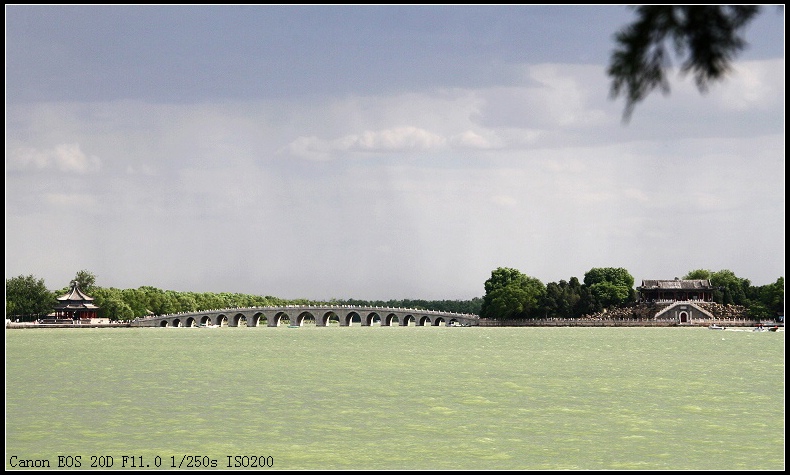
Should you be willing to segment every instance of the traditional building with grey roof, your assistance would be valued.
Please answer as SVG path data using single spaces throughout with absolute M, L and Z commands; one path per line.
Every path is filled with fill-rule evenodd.
M 57 298 L 57 302 L 54 308 L 54 318 L 58 321 L 68 320 L 74 322 L 90 322 L 91 319 L 98 318 L 98 313 L 99 307 L 92 303 L 94 299 L 80 290 L 77 282 L 72 280 L 70 290 L 65 294 Z
M 680 280 L 676 278 L 673 280 L 643 280 L 641 286 L 637 287 L 639 293 L 640 301 L 645 302 L 661 302 L 690 301 L 709 302 L 713 301 L 713 294 L 714 288 L 709 279 Z

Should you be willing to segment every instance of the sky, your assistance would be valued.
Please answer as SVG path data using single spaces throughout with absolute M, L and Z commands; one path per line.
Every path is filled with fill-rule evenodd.
M 65 288 L 81 269 L 95 274 L 97 286 L 123 289 L 150 286 L 173 291 L 246 293 L 292 299 L 399 299 L 464 300 L 485 296 L 484 283 L 498 267 L 513 268 L 546 284 L 579 277 L 595 267 L 625 267 L 639 285 L 643 279 L 674 279 L 697 269 L 728 270 L 758 286 L 773 283 L 785 273 L 784 10 L 766 6 L 744 32 L 748 47 L 735 59 L 732 74 L 702 95 L 690 77 L 681 76 L 674 57 L 669 95 L 654 93 L 636 107 L 630 121 L 623 122 L 624 99 L 611 97 L 606 68 L 615 45 L 613 35 L 636 17 L 626 6 L 413 6 L 395 5 L 341 6 L 64 6 L 6 5 L 5 279 L 32 274 L 52 290 Z

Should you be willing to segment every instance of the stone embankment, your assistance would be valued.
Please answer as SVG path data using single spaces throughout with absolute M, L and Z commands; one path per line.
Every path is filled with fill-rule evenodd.
M 580 317 L 580 318 L 585 319 L 652 319 L 661 311 L 672 303 L 650 303 L 641 303 L 626 307 L 619 307 L 611 309 L 606 309 L 601 312 Z M 716 319 L 729 320 L 749 319 L 747 308 L 739 305 L 725 305 L 712 302 L 689 302 L 712 314 Z
M 640 303 L 625 307 L 614 308 L 572 319 L 556 318 L 514 320 L 500 321 L 480 318 L 479 326 L 544 326 L 548 327 L 569 326 L 600 327 L 610 326 L 635 327 L 660 327 L 681 326 L 677 319 L 671 318 L 659 318 L 655 316 L 674 302 L 652 302 L 648 303 Z M 734 305 L 724 305 L 711 302 L 689 302 L 712 314 L 713 318 L 698 319 L 694 321 L 682 324 L 682 326 L 707 326 L 711 324 L 715 324 L 736 327 L 746 327 L 753 326 L 762 322 L 748 317 L 747 307 Z
M 132 325 L 128 322 L 123 321 L 108 323 L 49 323 L 27 322 L 10 322 L 6 321 L 6 329 L 36 329 L 69 328 L 73 329 L 86 328 L 127 328 Z

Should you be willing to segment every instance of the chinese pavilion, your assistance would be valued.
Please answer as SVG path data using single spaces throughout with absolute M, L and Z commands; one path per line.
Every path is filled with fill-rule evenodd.
M 99 307 L 93 304 L 93 298 L 87 295 L 80 290 L 76 281 L 72 281 L 70 291 L 62 296 L 57 298 L 57 302 L 54 308 L 55 312 L 53 317 L 57 320 L 69 320 L 75 323 L 85 321 L 89 322 L 93 318 L 98 318 L 98 313 Z
M 676 278 L 673 280 L 643 280 L 641 286 L 637 287 L 640 297 L 640 301 L 645 302 L 659 302 L 690 301 L 709 302 L 713 301 L 713 294 L 714 288 L 709 280 L 705 279 L 687 280 L 681 280 Z

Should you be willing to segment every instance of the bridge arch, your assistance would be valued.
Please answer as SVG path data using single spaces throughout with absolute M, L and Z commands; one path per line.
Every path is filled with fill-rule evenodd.
M 291 324 L 293 325 L 304 326 L 304 324 L 308 324 L 312 323 L 318 325 L 318 320 L 312 312 L 308 311 L 304 311 L 299 313 L 295 319 L 291 319 Z
M 413 309 L 382 307 L 361 307 L 342 305 L 288 305 L 279 306 L 221 309 L 152 316 L 135 319 L 131 326 L 195 326 L 212 324 L 218 326 L 236 327 L 240 326 L 255 327 L 261 325 L 275 327 L 285 322 L 302 325 L 313 318 L 319 327 L 337 321 L 340 326 L 350 326 L 358 323 L 362 326 L 442 326 L 479 326 L 479 316 L 476 315 Z
M 284 311 L 278 311 L 273 317 L 268 326 L 273 326 L 275 327 L 280 326 L 281 322 L 283 324 L 287 321 L 290 325 L 290 316 Z
M 372 311 L 367 314 L 362 320 L 362 326 L 371 326 L 377 323 L 381 324 L 381 318 L 378 312 Z
M 341 322 L 341 326 L 351 326 L 355 323 L 362 325 L 362 318 L 359 313 L 355 312 L 356 311 L 352 311 L 347 313 L 343 320 Z
M 256 312 L 248 319 L 247 326 L 266 326 L 268 322 L 265 313 L 261 312 Z
M 392 326 L 394 321 L 395 322 L 400 323 L 400 320 L 398 316 L 394 313 L 389 313 L 382 319 L 381 324 L 383 326 Z
M 324 315 L 326 319 L 324 326 L 332 326 L 336 325 L 338 326 L 342 326 L 341 317 L 336 312 L 332 311 L 328 312 Z

